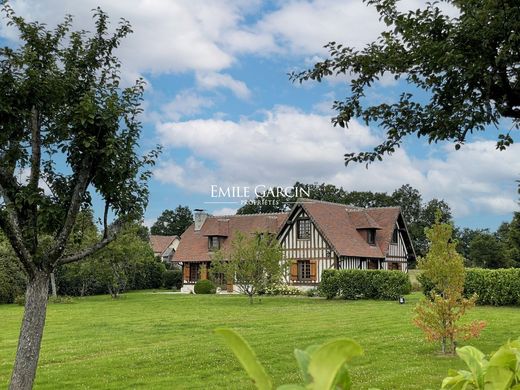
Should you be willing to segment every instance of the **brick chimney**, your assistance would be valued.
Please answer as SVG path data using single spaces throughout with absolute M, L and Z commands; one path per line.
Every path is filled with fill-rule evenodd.
M 208 216 L 208 213 L 204 211 L 206 210 L 200 209 L 195 209 L 194 212 L 194 230 L 199 232 Z

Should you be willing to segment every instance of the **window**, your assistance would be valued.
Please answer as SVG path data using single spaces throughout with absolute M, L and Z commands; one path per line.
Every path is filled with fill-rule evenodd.
M 369 229 L 367 232 L 367 242 L 372 245 L 376 244 L 375 243 L 375 239 L 376 233 L 375 229 Z
M 311 223 L 309 219 L 299 219 L 297 223 L 297 238 L 300 239 L 309 239 L 310 237 Z
M 396 244 L 397 242 L 398 244 L 398 230 L 396 227 L 393 232 L 392 239 L 392 243 Z
M 400 270 L 401 268 L 400 264 L 397 262 L 392 262 L 388 264 L 388 269 L 391 270 Z
M 368 262 L 368 269 L 375 269 L 375 270 L 379 269 L 379 261 L 376 259 L 369 259 Z
M 208 247 L 210 251 L 214 251 L 220 249 L 220 238 L 217 236 L 209 236 L 208 239 Z
M 299 260 L 298 263 L 298 280 L 310 280 L 311 278 L 311 264 L 309 260 Z
M 196 282 L 199 278 L 199 264 L 197 263 L 190 263 L 190 274 L 189 281 L 192 282 Z

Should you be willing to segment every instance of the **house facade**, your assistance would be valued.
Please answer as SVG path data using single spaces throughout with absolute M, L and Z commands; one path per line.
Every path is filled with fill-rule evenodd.
M 181 237 L 180 243 L 173 260 L 183 266 L 185 290 L 189 291 L 198 279 L 207 278 L 212 255 L 216 249 L 228 250 L 237 231 L 247 234 L 258 232 L 268 232 L 277 236 L 285 258 L 290 263 L 285 282 L 303 289 L 315 287 L 319 284 L 324 269 L 378 269 L 407 271 L 409 261 L 415 257 L 413 248 L 400 207 L 369 208 L 361 208 L 320 201 L 301 199 L 293 207 L 290 212 L 271 214 L 239 215 L 216 217 L 199 212 L 195 217 L 195 223 L 189 227 Z M 233 288 L 231 283 L 227 283 L 227 289 L 232 292 Z
M 150 235 L 149 240 L 151 246 L 155 257 L 160 257 L 163 262 L 172 262 L 174 254 L 177 249 L 180 242 L 180 238 L 176 235 L 170 236 Z

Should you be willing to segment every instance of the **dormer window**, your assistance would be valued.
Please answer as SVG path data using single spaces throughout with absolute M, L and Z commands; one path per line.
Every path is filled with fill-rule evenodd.
M 208 247 L 209 251 L 215 251 L 219 249 L 220 249 L 220 237 L 216 236 L 209 236 L 208 239 Z
M 311 223 L 309 219 L 299 219 L 297 222 L 297 238 L 300 239 L 310 239 L 311 227 Z
M 375 245 L 376 237 L 376 230 L 374 229 L 371 229 L 367 230 L 367 242 L 371 245 Z

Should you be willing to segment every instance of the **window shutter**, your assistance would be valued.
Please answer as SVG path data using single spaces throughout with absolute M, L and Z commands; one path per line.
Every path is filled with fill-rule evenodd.
M 297 261 L 293 261 L 291 262 L 290 271 L 290 279 L 291 281 L 295 281 L 298 280 L 298 272 Z
M 183 279 L 185 280 L 189 280 L 190 278 L 190 264 L 185 262 L 183 265 Z
M 316 281 L 317 279 L 317 261 L 315 260 L 311 260 L 310 263 L 310 277 L 312 281 Z

